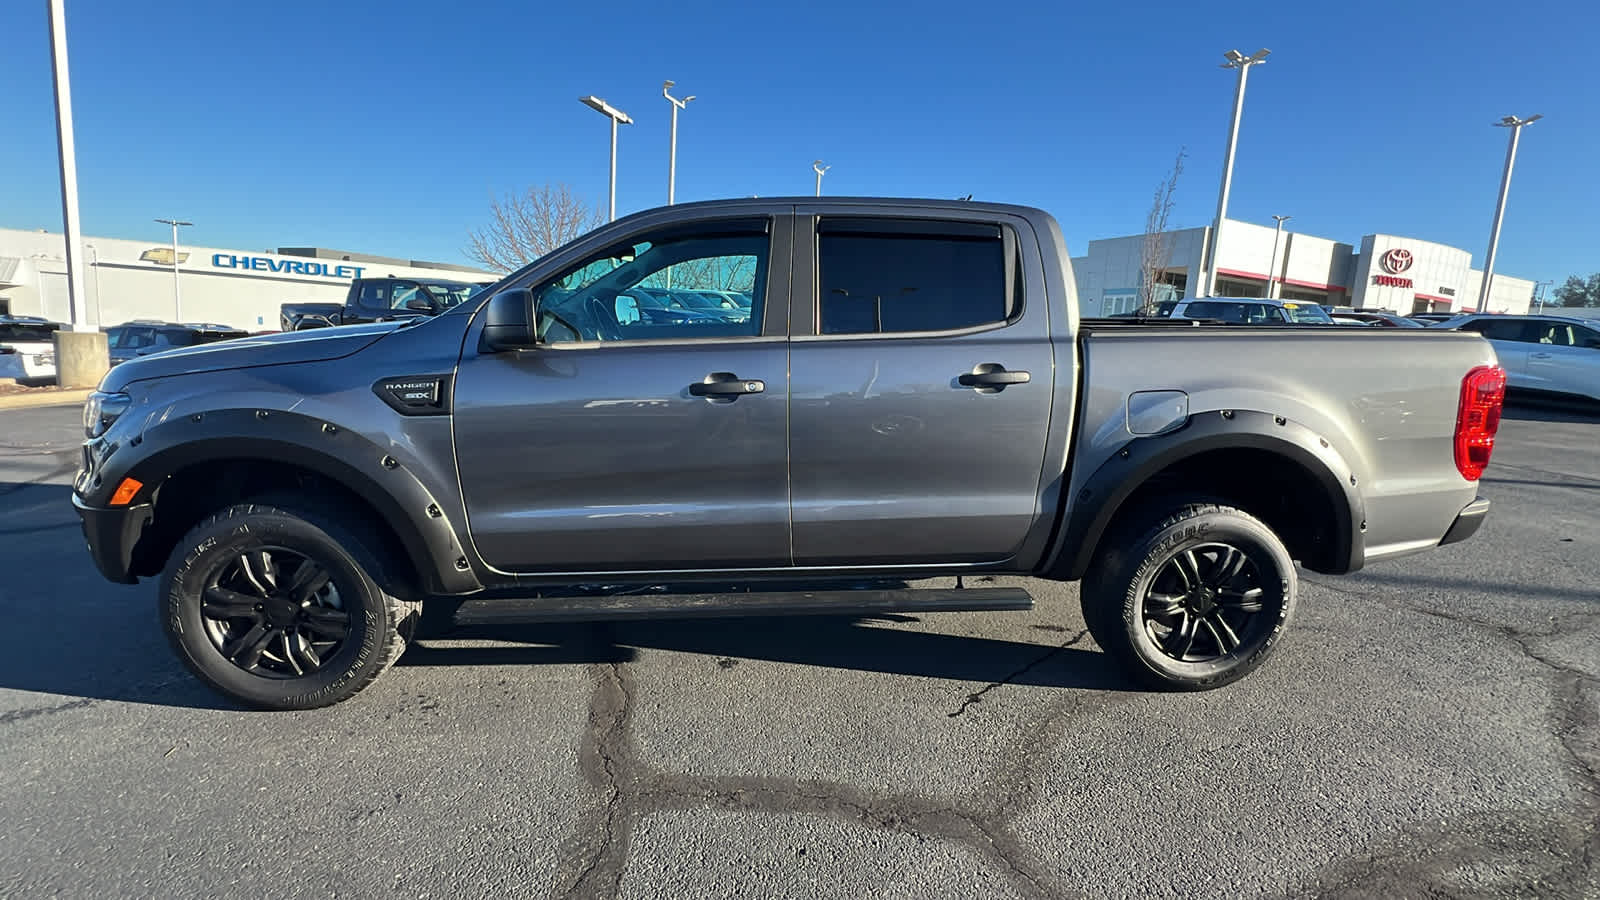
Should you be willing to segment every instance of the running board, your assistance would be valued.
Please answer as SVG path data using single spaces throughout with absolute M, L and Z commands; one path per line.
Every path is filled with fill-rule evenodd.
M 452 616 L 455 625 L 501 625 L 583 621 L 717 617 L 830 615 L 852 616 L 896 612 L 1031 611 L 1034 599 L 1022 588 L 861 590 L 660 594 L 478 599 L 463 599 Z

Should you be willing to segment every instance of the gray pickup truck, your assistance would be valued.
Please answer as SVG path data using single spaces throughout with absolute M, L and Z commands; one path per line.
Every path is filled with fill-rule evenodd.
M 971 202 L 803 198 L 692 203 L 635 214 L 581 237 L 438 317 L 245 339 L 132 361 L 113 370 L 85 406 L 86 441 L 73 495 L 95 565 L 115 583 L 159 576 L 159 616 L 176 652 L 202 681 L 250 706 L 312 708 L 355 695 L 398 657 L 421 617 L 470 624 L 660 617 L 1029 609 L 1024 588 L 962 586 L 961 576 L 1016 574 L 1080 582 L 1082 610 L 1096 641 L 1148 686 L 1215 688 L 1253 671 L 1276 647 L 1296 608 L 1297 566 L 1332 575 L 1470 537 L 1488 510 L 1475 488 L 1493 447 L 1505 380 L 1489 344 L 1472 333 L 1079 319 L 1069 258 L 1056 221 L 1038 209 Z M 749 320 L 648 318 L 626 299 L 635 288 L 693 290 L 707 285 L 752 296 Z

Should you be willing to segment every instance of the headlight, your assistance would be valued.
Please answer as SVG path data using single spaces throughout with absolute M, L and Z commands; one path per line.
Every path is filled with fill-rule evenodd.
M 85 432 L 88 437 L 97 437 L 105 432 L 131 404 L 131 397 L 124 393 L 110 393 L 95 391 L 88 397 L 83 409 L 83 423 Z

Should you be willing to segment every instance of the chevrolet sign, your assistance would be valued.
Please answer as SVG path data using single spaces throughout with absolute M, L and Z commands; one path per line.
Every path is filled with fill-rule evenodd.
M 322 262 L 294 261 L 252 256 L 240 256 L 223 253 L 217 253 L 212 256 L 212 265 L 216 267 L 268 272 L 341 278 L 359 278 L 365 267 L 341 265 L 330 265 Z
M 139 257 L 141 261 L 147 261 L 163 265 L 173 265 L 174 253 L 171 248 L 162 247 L 147 249 Z M 178 251 L 176 260 L 180 263 L 186 262 L 189 256 L 188 251 Z

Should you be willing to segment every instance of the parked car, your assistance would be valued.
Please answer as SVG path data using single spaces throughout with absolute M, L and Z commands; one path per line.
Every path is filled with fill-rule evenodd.
M 54 332 L 66 326 L 43 318 L 0 315 L 0 377 L 28 381 L 53 379 L 56 375 Z
M 597 229 L 508 277 L 496 291 L 429 319 L 316 330 L 149 356 L 114 368 L 85 406 L 86 442 L 72 493 L 96 567 L 115 583 L 158 576 L 159 623 L 182 662 L 212 688 L 249 705 L 279 709 L 324 706 L 357 694 L 399 657 L 424 605 L 454 624 L 699 616 L 1031 609 L 1032 597 L 1019 587 L 909 588 L 911 579 L 1010 574 L 1074 581 L 1094 640 L 1147 686 L 1207 690 L 1242 678 L 1269 658 L 1295 615 L 1299 567 L 1333 576 L 1472 536 L 1489 509 L 1476 487 L 1493 449 L 1504 380 L 1489 343 L 1468 332 L 1363 328 L 1235 328 L 1174 319 L 1080 323 L 1060 225 L 1042 210 L 981 202 L 807 198 L 688 203 L 634 214 Z M 755 273 L 749 321 L 625 319 L 619 300 L 668 267 L 691 259 Z
M 1347 319 L 1351 319 L 1382 327 L 1418 328 L 1424 327 L 1423 323 L 1387 312 L 1380 312 L 1361 310 L 1355 310 L 1347 312 L 1336 313 L 1332 315 L 1336 320 L 1342 317 Z
M 179 348 L 208 344 L 249 336 L 248 332 L 225 325 L 209 323 L 168 323 L 155 320 L 135 320 L 106 329 L 111 364 L 115 366 L 133 359 Z
M 433 316 L 453 308 L 494 282 L 464 282 L 451 280 L 381 277 L 353 279 L 343 303 L 319 302 L 299 302 L 282 304 L 280 311 L 281 331 L 289 331 L 362 323 L 410 319 Z
M 1412 313 L 1409 318 L 1426 323 L 1433 323 L 1442 322 L 1454 318 L 1461 314 L 1455 313 Z
M 1334 324 L 1328 313 L 1317 304 L 1262 298 L 1207 297 L 1180 301 L 1171 313 L 1172 318 L 1206 319 L 1238 324 L 1261 325 L 1308 324 Z
M 1377 323 L 1363 319 L 1350 316 L 1340 315 L 1335 314 L 1330 316 L 1333 324 L 1340 325 L 1370 327 Z
M 1600 322 L 1581 318 L 1551 315 L 1468 314 L 1437 323 L 1434 328 L 1474 332 L 1486 338 L 1494 348 L 1501 366 L 1506 370 L 1507 385 L 1512 389 L 1600 401 Z

